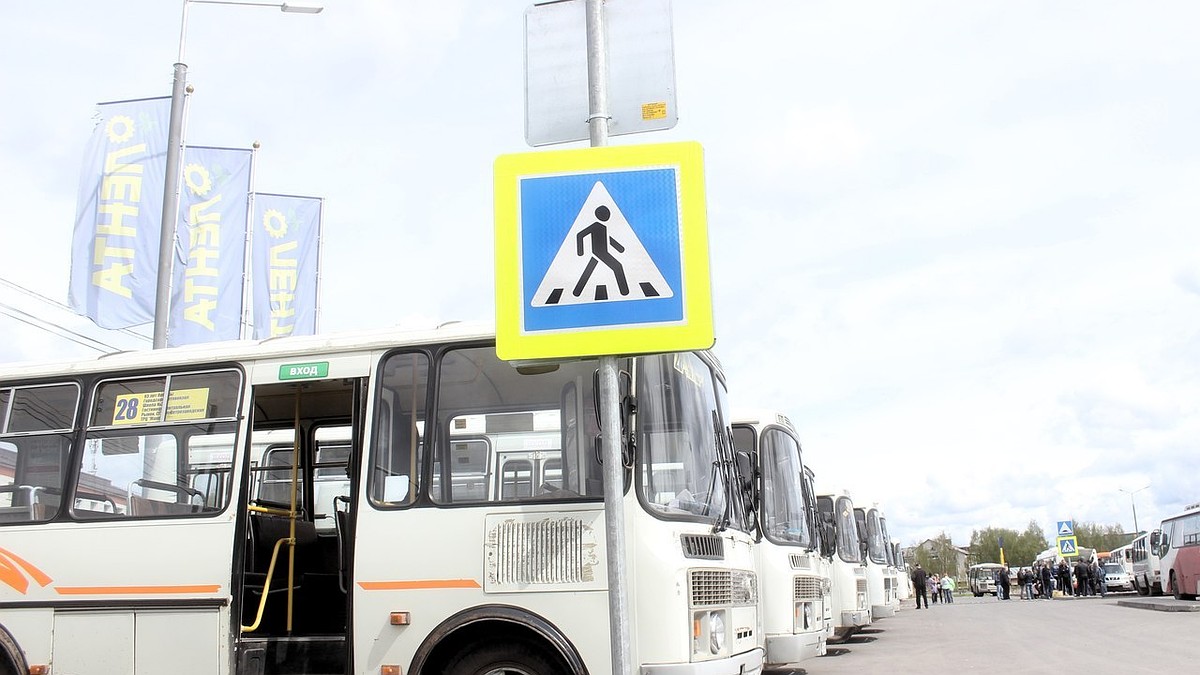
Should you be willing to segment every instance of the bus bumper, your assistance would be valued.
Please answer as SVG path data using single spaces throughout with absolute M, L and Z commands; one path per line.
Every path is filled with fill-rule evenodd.
M 765 665 L 773 668 L 784 665 L 797 663 L 823 655 L 825 651 L 825 632 L 821 631 L 816 633 L 808 633 L 768 636 L 766 640 Z
M 894 606 L 888 605 L 872 605 L 871 612 L 872 620 L 891 617 L 895 615 L 896 611 Z
M 641 665 L 640 675 L 761 675 L 763 666 L 763 650 L 761 648 L 723 659 L 703 662 L 672 664 L 661 664 Z
M 858 626 L 860 627 L 870 625 L 871 621 L 871 613 L 866 610 L 847 610 L 842 612 L 841 626 Z

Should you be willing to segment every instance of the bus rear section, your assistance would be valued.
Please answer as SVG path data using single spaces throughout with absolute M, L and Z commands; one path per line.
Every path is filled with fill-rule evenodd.
M 1149 532 L 1138 535 L 1130 545 L 1131 572 L 1135 589 L 1139 595 L 1146 596 L 1152 595 L 1161 596 L 1163 592 L 1163 587 L 1161 579 L 1160 557 L 1162 540 L 1162 529 L 1156 529 Z
M 1163 520 L 1161 525 L 1160 558 L 1161 577 L 1165 582 L 1164 590 L 1171 593 L 1176 599 L 1195 600 L 1200 592 L 1200 503 L 1190 505 L 1181 513 Z

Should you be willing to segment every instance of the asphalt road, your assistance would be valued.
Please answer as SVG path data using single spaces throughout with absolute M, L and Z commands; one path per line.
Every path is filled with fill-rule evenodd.
M 1053 673 L 1057 675 L 1096 672 L 1131 674 L 1145 673 L 1200 672 L 1200 611 L 1166 612 L 1117 605 L 1118 601 L 1140 601 L 1135 594 L 1110 594 L 1105 598 L 1063 598 L 1047 601 L 998 601 L 992 597 L 956 597 L 953 605 L 939 604 L 917 611 L 912 601 L 906 601 L 897 615 L 877 622 L 843 644 L 830 646 L 829 655 L 802 663 L 803 669 L 793 672 L 814 675 L 841 673 Z M 1178 602 L 1168 597 L 1152 599 L 1165 608 Z M 1182 601 L 1191 608 L 1200 609 L 1200 601 Z

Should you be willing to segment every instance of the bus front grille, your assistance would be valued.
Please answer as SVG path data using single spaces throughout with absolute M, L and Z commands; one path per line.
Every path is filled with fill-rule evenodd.
M 796 576 L 794 579 L 794 601 L 820 600 L 822 595 L 821 582 L 819 578 L 810 576 Z
M 691 607 L 721 606 L 730 604 L 732 597 L 732 579 L 730 570 L 691 570 L 689 583 L 690 601 Z

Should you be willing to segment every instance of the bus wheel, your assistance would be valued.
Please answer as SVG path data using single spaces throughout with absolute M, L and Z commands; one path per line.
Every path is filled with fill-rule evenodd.
M 28 668 L 25 664 L 22 653 L 15 641 L 3 626 L 0 626 L 0 675 L 23 675 L 28 672 Z
M 1138 579 L 1135 578 L 1134 583 L 1135 589 L 1139 596 L 1150 596 L 1150 590 L 1149 586 L 1143 586 Z
M 1171 571 L 1169 579 L 1169 588 L 1173 596 L 1177 600 L 1184 600 L 1183 595 L 1180 589 L 1173 571 Z
M 549 656 L 542 650 L 520 641 L 512 643 L 504 644 L 491 643 L 475 648 L 469 648 L 451 659 L 445 671 L 446 675 L 560 675 L 567 670 L 557 659 Z

